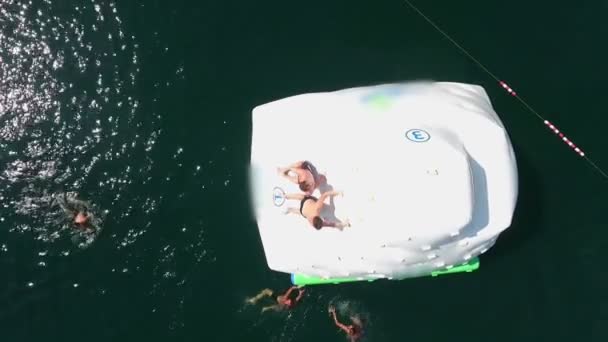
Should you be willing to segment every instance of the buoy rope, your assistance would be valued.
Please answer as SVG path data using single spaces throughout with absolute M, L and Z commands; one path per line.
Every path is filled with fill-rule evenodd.
M 586 160 L 603 178 L 608 179 L 608 174 L 583 152 L 583 150 L 577 146 L 558 129 L 555 125 L 545 118 L 530 105 L 507 84 L 493 73 L 477 59 L 472 55 L 449 35 L 443 30 L 432 20 L 408 0 L 404 0 L 407 5 L 423 18 L 440 33 L 486 73 L 491 77 L 506 91 L 513 97 L 517 99 L 527 110 L 543 122 L 543 124 L 561 138 L 561 140 L 580 156 Z

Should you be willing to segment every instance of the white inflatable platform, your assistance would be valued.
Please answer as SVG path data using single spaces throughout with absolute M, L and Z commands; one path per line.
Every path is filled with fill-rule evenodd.
M 484 89 L 479 86 L 457 83 L 416 82 L 355 88 L 332 92 L 307 94 L 290 97 L 256 107 L 253 111 L 253 124 L 251 158 L 251 190 L 256 218 L 268 265 L 272 270 L 320 278 L 399 279 L 426 275 L 463 264 L 489 249 L 502 231 L 509 227 L 516 203 L 518 188 L 517 166 L 510 140 Z M 299 208 L 299 201 L 285 199 L 284 193 L 300 193 L 298 186 L 279 176 L 276 170 L 302 160 L 309 161 L 328 181 L 322 190 L 332 189 L 345 192 L 343 196 L 326 201 L 330 208 L 322 215 L 328 219 L 349 220 L 352 225 L 341 230 L 326 227 L 316 231 L 301 215 L 284 214 L 287 207 Z M 317 189 L 313 196 L 320 197 Z

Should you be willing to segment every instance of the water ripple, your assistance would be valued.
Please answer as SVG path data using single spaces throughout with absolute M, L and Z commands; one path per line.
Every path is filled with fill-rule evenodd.
M 128 32 L 114 2 L 101 0 L 82 1 L 76 6 L 66 6 L 54 1 L 0 0 L 0 223 L 0 255 L 7 260 L 21 258 L 20 263 L 29 262 L 27 278 L 15 280 L 21 288 L 38 288 L 49 281 L 45 271 L 57 269 L 57 264 L 65 265 L 84 248 L 90 250 L 102 246 L 98 252 L 104 256 L 102 268 L 96 271 L 108 278 L 133 276 L 145 271 L 152 278 L 148 289 L 141 292 L 149 296 L 176 296 L 170 326 L 180 328 L 179 314 L 183 309 L 184 297 L 176 290 L 188 285 L 197 264 L 216 261 L 214 253 L 210 250 L 202 222 L 175 221 L 162 239 L 150 236 L 154 225 L 176 201 L 189 202 L 188 194 L 182 192 L 175 198 L 164 198 L 159 186 L 174 187 L 180 185 L 184 176 L 195 180 L 197 190 L 205 187 L 201 182 L 206 165 L 214 164 L 212 160 L 196 163 L 185 147 L 172 146 L 165 157 L 173 168 L 169 171 L 158 171 L 159 142 L 166 133 L 161 129 L 162 113 L 156 111 L 158 100 L 165 90 L 184 80 L 185 71 L 182 61 L 174 66 L 167 79 L 151 80 L 156 93 L 145 100 L 141 98 L 140 48 L 135 37 Z M 91 208 L 103 229 L 96 240 L 80 236 L 57 203 L 57 196 L 64 194 L 91 202 Z M 100 297 L 114 293 L 105 279 L 96 284 L 80 279 L 69 279 L 69 288 L 83 290 L 91 285 Z M 227 173 L 221 181 L 225 187 L 230 185 L 231 175 Z M 112 256 L 112 262 L 106 261 L 105 256 Z M 146 265 L 146 260 L 152 260 L 152 265 Z

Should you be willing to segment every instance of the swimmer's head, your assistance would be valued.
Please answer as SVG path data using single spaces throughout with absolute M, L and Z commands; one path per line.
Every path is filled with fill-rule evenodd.
M 75 216 L 74 221 L 77 224 L 83 224 L 87 222 L 88 221 L 88 217 L 85 213 L 81 212 L 77 212 L 79 213 Z
M 306 192 L 308 192 L 312 190 L 313 189 L 313 185 L 309 182 L 307 181 L 303 181 L 298 184 L 301 191 Z
M 348 329 L 349 330 L 348 335 L 353 336 L 358 336 L 361 334 L 362 330 L 362 328 L 358 325 L 354 324 L 349 326 Z
M 315 216 L 312 221 L 313 227 L 318 230 L 320 230 L 323 226 L 323 221 L 320 216 Z
M 316 186 L 315 182 L 315 178 L 311 171 L 306 170 L 298 174 L 298 184 L 300 189 L 304 192 L 312 192 Z

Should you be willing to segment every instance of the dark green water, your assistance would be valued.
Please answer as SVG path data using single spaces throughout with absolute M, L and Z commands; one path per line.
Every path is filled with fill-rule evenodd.
M 330 322 L 325 309 L 329 301 L 349 302 L 370 319 L 367 341 L 606 341 L 608 337 L 606 181 L 530 113 L 403 2 L 335 1 L 292 2 L 278 1 L 46 1 L 0 0 L 0 341 L 344 341 Z M 242 305 L 244 298 L 266 287 L 282 290 L 289 285 L 288 277 L 268 270 L 247 195 L 246 168 L 248 164 L 252 107 L 266 102 L 299 93 L 415 79 L 476 83 L 485 87 L 511 136 L 517 155 L 520 174 L 520 195 L 514 224 L 483 257 L 478 273 L 396 282 L 375 282 L 311 288 L 303 304 L 291 314 L 262 316 Z M 600 166 L 608 167 L 604 138 L 606 123 L 604 102 L 608 72 L 608 4 L 604 1 L 557 2 L 415 1 L 416 5 L 546 117 L 555 123 Z M 94 203 L 104 225 L 99 237 L 85 249 L 77 247 L 57 217 L 52 194 L 69 190 Z

